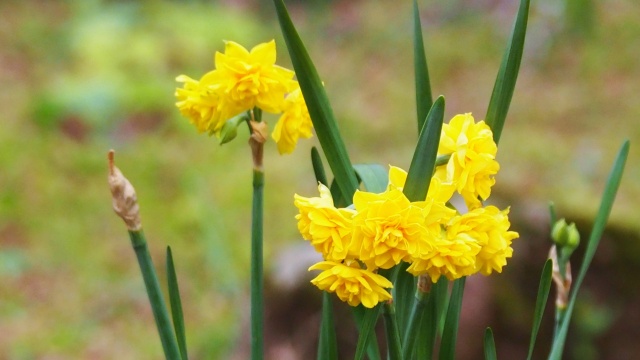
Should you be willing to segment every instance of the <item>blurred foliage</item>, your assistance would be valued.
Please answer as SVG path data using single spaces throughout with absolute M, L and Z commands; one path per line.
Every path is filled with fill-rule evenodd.
M 0 135 L 0 335 L 0 354 L 12 359 L 61 358 L 159 358 L 161 353 L 143 285 L 122 223 L 112 214 L 106 180 L 106 151 L 115 147 L 117 163 L 138 190 L 143 222 L 156 265 L 162 266 L 165 246 L 172 245 L 183 297 L 190 354 L 195 359 L 222 358 L 244 344 L 238 339 L 246 323 L 251 165 L 248 148 L 240 142 L 219 147 L 215 140 L 200 135 L 174 110 L 174 77 L 182 73 L 195 77 L 211 68 L 214 51 L 222 49 L 224 38 L 250 45 L 276 37 L 283 65 L 288 62 L 271 7 L 257 1 L 198 2 L 122 1 L 49 2 L 8 0 L 0 3 L 0 100 L 2 127 Z M 514 216 L 531 217 L 552 198 L 567 218 L 592 218 L 611 160 L 623 137 L 632 139 L 630 160 L 611 221 L 637 235 L 640 227 L 636 217 L 640 195 L 640 170 L 637 166 L 640 104 L 635 98 L 640 91 L 640 23 L 636 20 L 640 5 L 634 0 L 606 0 L 595 4 L 591 36 L 579 40 L 565 33 L 563 8 L 550 0 L 533 3 L 525 57 L 500 149 L 501 172 L 495 194 L 510 198 Z M 321 3 L 291 2 L 291 12 L 324 81 L 354 161 L 409 166 L 415 131 L 411 42 L 411 2 L 336 1 Z M 517 3 L 512 1 L 428 1 L 420 2 L 434 94 L 447 96 L 447 118 L 459 112 L 473 112 L 478 119 L 483 117 Z M 297 240 L 292 193 L 313 194 L 315 187 L 308 154 L 315 141 L 306 141 L 291 156 L 279 157 L 273 143 L 266 144 L 266 264 L 269 269 L 281 248 Z M 582 326 L 595 337 L 617 315 L 602 310 L 597 324 Z

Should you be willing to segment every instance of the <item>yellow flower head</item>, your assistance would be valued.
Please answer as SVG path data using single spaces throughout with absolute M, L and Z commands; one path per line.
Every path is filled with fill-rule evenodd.
M 401 191 L 396 189 L 392 189 L 380 194 L 356 191 L 353 199 L 355 208 L 357 212 L 353 219 L 353 237 L 351 246 L 359 251 L 358 258 L 372 268 L 377 267 L 387 269 L 408 258 L 410 253 L 423 252 L 430 246 L 428 241 L 429 233 L 425 225 L 425 202 L 419 202 L 411 203 Z
M 300 137 L 307 138 L 311 138 L 313 125 L 311 121 L 307 107 L 299 87 L 286 96 L 283 109 L 285 111 L 276 124 L 272 137 L 277 144 L 279 153 L 281 154 L 293 152 Z
M 215 86 L 205 81 L 201 81 L 195 80 L 185 75 L 181 75 L 176 78 L 176 81 L 184 83 L 183 88 L 176 89 L 175 95 L 177 99 L 176 105 L 179 109 L 183 116 L 187 117 L 192 124 L 195 125 L 199 132 L 208 132 L 218 134 L 224 123 L 228 118 L 238 113 L 239 109 L 225 101 L 221 93 L 217 90 Z
M 488 207 L 477 208 L 459 217 L 454 218 L 447 228 L 447 233 L 464 234 L 473 238 L 477 241 L 481 248 L 476 257 L 476 270 L 484 275 L 489 275 L 494 271 L 501 272 L 507 261 L 506 259 L 511 257 L 513 252 L 511 245 L 513 240 L 519 237 L 518 233 L 513 231 L 509 231 L 510 223 L 508 219 L 508 210 L 500 211 L 496 206 L 486 206 Z
M 407 271 L 416 276 L 426 274 L 430 277 L 433 282 L 437 282 L 440 276 L 445 276 L 450 280 L 454 280 L 475 273 L 476 267 L 476 257 L 479 252 L 481 247 L 477 240 L 468 234 L 464 233 L 457 233 L 450 231 L 443 231 L 441 235 L 433 240 L 433 250 L 426 254 L 412 259 L 411 264 Z
M 224 54 L 217 52 L 215 56 L 215 70 L 208 74 L 210 82 L 217 83 L 221 90 L 230 100 L 235 105 L 242 109 L 247 110 L 258 107 L 265 111 L 273 113 L 281 112 L 286 94 L 294 89 L 295 84 L 293 80 L 294 72 L 279 66 L 275 65 L 276 57 L 276 49 L 275 40 L 257 45 L 249 51 L 239 44 L 232 41 L 226 41 Z
M 335 292 L 340 299 L 352 306 L 356 306 L 360 304 L 368 308 L 372 308 L 382 301 L 386 301 L 391 299 L 391 294 L 386 289 L 393 287 L 392 283 L 384 277 L 369 270 L 361 269 L 357 261 L 347 261 L 347 264 L 330 261 L 323 261 L 312 266 L 308 270 L 323 270 L 316 278 L 310 281 L 320 289 L 331 293 Z
M 335 209 L 329 189 L 320 183 L 319 187 L 320 197 L 308 198 L 302 197 L 296 194 L 294 202 L 300 213 L 295 217 L 298 221 L 298 228 L 303 237 L 311 242 L 315 249 L 322 254 L 325 259 L 330 260 L 344 260 L 349 254 L 349 246 L 351 242 L 352 224 L 352 218 L 355 211 L 348 209 Z
M 491 193 L 491 188 L 495 182 L 494 175 L 499 171 L 499 165 L 495 158 L 497 151 L 497 147 L 493 139 L 493 135 L 490 128 L 482 121 L 476 123 L 470 113 L 457 115 L 447 124 L 443 125 L 438 151 L 438 155 L 451 155 L 447 165 L 439 167 L 436 172 L 436 176 L 446 182 L 454 182 L 457 191 L 462 195 L 470 209 L 481 206 L 480 198 L 485 201 Z

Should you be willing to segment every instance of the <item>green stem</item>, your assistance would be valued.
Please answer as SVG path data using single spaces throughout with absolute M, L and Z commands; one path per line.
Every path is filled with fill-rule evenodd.
M 384 322 L 388 348 L 388 360 L 401 360 L 404 358 L 402 356 L 401 345 L 398 327 L 396 319 L 395 307 L 392 302 L 385 302 L 383 309 Z
M 263 360 L 264 348 L 263 332 L 264 316 L 263 279 L 263 201 L 264 173 L 262 168 L 254 167 L 253 174 L 253 192 L 252 215 L 251 267 L 251 360 Z
M 427 287 L 421 286 L 421 281 L 424 286 L 426 278 L 421 277 L 417 280 L 419 284 L 415 294 L 415 300 L 408 321 L 404 336 L 405 342 L 403 345 L 403 359 L 411 359 L 414 351 L 418 335 L 418 329 L 424 315 L 424 310 L 426 309 L 429 292 Z
M 152 310 L 163 348 L 166 360 L 180 360 L 181 356 L 170 318 L 160 287 L 156 272 L 151 258 L 149 252 L 143 230 L 135 231 L 130 230 L 129 233 L 133 248 L 136 254 L 152 309 Z

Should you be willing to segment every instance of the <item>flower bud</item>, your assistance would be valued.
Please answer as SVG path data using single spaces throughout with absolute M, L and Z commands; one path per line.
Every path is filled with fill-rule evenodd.
M 561 247 L 565 247 L 573 250 L 578 247 L 580 240 L 580 235 L 574 223 L 568 224 L 564 218 L 559 220 L 554 224 L 552 229 L 551 236 L 553 240 L 557 245 Z
M 237 128 L 239 124 L 246 120 L 246 114 L 241 114 L 230 119 L 226 121 L 220 131 L 220 136 L 219 134 L 220 142 L 220 146 L 231 141 L 236 138 L 237 134 Z

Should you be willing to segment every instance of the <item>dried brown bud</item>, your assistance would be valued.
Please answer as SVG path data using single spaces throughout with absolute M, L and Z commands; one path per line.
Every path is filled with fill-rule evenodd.
M 131 183 L 126 179 L 122 173 L 114 164 L 114 150 L 110 150 L 108 154 L 109 173 L 108 177 L 108 181 L 113 200 L 113 208 L 117 215 L 123 219 L 127 226 L 128 230 L 134 231 L 138 231 L 142 229 L 141 220 L 139 214 L 139 207 L 135 190 Z
M 433 284 L 429 276 L 425 275 L 420 275 L 418 278 L 417 286 L 418 290 L 419 291 L 423 293 L 429 293 L 431 290 Z
M 263 159 L 263 155 L 264 143 L 266 142 L 268 135 L 268 130 L 266 122 L 260 122 L 250 121 L 252 132 L 249 140 L 249 144 L 251 148 L 254 167 L 255 169 L 262 170 Z

